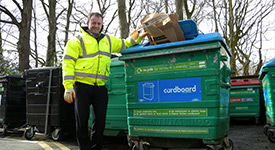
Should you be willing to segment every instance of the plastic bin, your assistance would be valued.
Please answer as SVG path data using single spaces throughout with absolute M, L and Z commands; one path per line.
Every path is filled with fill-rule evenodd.
M 17 131 L 26 124 L 26 104 L 25 83 L 25 79 L 20 75 L 8 75 L 6 76 L 0 76 L 0 122 L 1 130 L 0 132 L 1 136 L 5 136 L 5 134 L 10 130 Z
M 110 74 L 108 81 L 106 82 L 106 86 L 108 90 L 108 94 L 109 98 L 107 110 L 106 123 L 104 133 L 105 136 L 126 136 L 127 134 L 127 121 L 126 100 L 126 95 L 125 78 L 124 61 L 117 60 L 119 59 L 114 57 L 111 61 Z M 90 128 L 92 125 L 92 114 L 90 110 L 90 115 L 89 124 Z
M 261 82 L 257 79 L 231 79 L 230 86 L 231 84 L 230 97 L 230 116 L 232 119 L 236 119 L 247 120 L 253 118 L 255 118 L 256 125 L 260 123 L 260 104 Z
M 36 68 L 27 70 L 24 72 L 26 80 L 27 93 L 26 97 L 27 111 L 27 122 L 28 126 L 25 131 L 24 135 L 26 139 L 30 140 L 34 135 L 36 133 L 46 135 L 50 133 L 53 140 L 59 140 L 62 134 L 75 135 L 75 125 L 74 108 L 74 104 L 70 104 L 64 101 L 63 95 L 64 93 L 64 88 L 62 84 L 62 71 L 61 67 L 44 67 L 42 68 Z
M 121 60 L 125 61 L 127 98 L 127 117 L 129 140 L 129 145 L 138 149 L 153 147 L 160 147 L 164 148 L 171 147 L 191 147 L 206 146 L 211 149 L 215 149 L 220 146 L 233 147 L 233 142 L 228 138 L 229 124 L 229 109 L 230 69 L 230 58 L 231 54 L 227 46 L 219 33 L 212 33 L 208 34 L 200 34 L 192 40 L 181 41 L 172 43 L 168 43 L 151 46 L 141 45 L 129 48 L 122 52 Z
M 261 79 L 264 93 L 265 104 L 266 110 L 266 120 L 267 124 L 264 127 L 264 132 L 268 137 L 271 142 L 275 142 L 275 59 L 272 59 L 271 61 L 267 63 L 262 67 L 259 75 L 259 79 Z
M 182 20 L 178 21 L 179 24 L 184 34 L 185 41 L 186 40 L 190 40 L 196 38 L 198 35 L 198 31 L 196 23 L 191 19 L 186 19 L 188 20 Z

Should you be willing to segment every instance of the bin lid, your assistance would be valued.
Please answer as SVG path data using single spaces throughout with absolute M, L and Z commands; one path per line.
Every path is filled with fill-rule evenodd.
M 185 46 L 190 45 L 199 44 L 216 41 L 222 42 L 221 43 L 226 50 L 229 55 L 232 56 L 232 55 L 227 45 L 220 34 L 221 33 L 215 32 L 214 33 L 202 34 L 203 33 L 198 34 L 198 36 L 191 40 L 177 41 L 179 42 L 166 43 L 155 45 L 150 45 L 149 42 L 148 42 L 144 44 L 140 44 L 126 49 L 121 52 L 123 56 L 123 54 L 147 51 L 156 49 L 172 47 Z
M 198 36 L 198 31 L 197 26 L 194 20 L 190 19 L 185 19 L 187 20 L 179 20 L 178 23 L 180 26 L 184 34 L 184 38 L 187 40 L 193 39 Z
M 275 67 L 275 58 L 273 59 L 267 63 L 262 66 L 262 68 L 269 67 Z
M 33 71 L 42 70 L 58 70 L 63 68 L 61 67 L 38 67 L 36 68 L 27 69 L 24 71 L 30 70 L 28 71 L 35 70 Z
M 259 79 L 263 79 L 264 75 L 268 72 L 267 71 L 263 69 L 270 67 L 275 67 L 275 58 L 273 59 L 267 63 L 263 65 L 259 73 Z
M 230 81 L 230 85 L 233 86 L 248 85 L 260 85 L 261 83 L 259 80 L 255 79 L 231 79 Z

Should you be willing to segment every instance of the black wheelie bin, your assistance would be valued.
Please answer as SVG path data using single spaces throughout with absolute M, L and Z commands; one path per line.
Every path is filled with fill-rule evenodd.
M 27 118 L 27 127 L 25 131 L 24 135 L 26 139 L 31 140 L 34 135 L 37 134 L 47 135 L 50 134 L 53 140 L 60 140 L 61 135 L 66 135 L 75 136 L 75 128 L 74 105 L 73 103 L 70 104 L 64 101 L 63 96 L 64 92 L 64 88 L 62 84 L 62 71 L 61 67 L 43 67 L 41 68 L 37 68 L 26 70 L 25 69 L 24 76 L 25 74 L 27 92 L 26 93 L 26 102 L 27 112 L 26 110 Z
M 0 125 L 1 129 L 0 134 L 4 137 L 7 132 L 10 131 L 18 131 L 25 126 L 26 122 L 26 95 L 25 80 L 22 75 L 9 75 L 5 76 L 0 76 Z

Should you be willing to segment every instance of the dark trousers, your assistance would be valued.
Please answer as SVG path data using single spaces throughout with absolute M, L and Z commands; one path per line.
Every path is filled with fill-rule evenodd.
M 104 86 L 94 86 L 76 82 L 75 85 L 75 91 L 76 95 L 75 104 L 76 129 L 77 140 L 80 150 L 101 150 L 103 142 L 103 134 L 105 126 L 106 115 L 108 99 L 108 92 L 106 87 Z M 90 111 L 90 106 L 92 106 L 92 114 L 93 118 L 92 123 L 91 135 L 88 135 L 88 123 Z

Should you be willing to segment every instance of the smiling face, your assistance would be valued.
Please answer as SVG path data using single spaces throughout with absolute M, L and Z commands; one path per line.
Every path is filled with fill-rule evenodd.
M 88 29 L 88 31 L 94 35 L 94 36 L 98 36 L 102 28 L 102 25 L 103 21 L 101 17 L 93 15 L 87 23 Z

